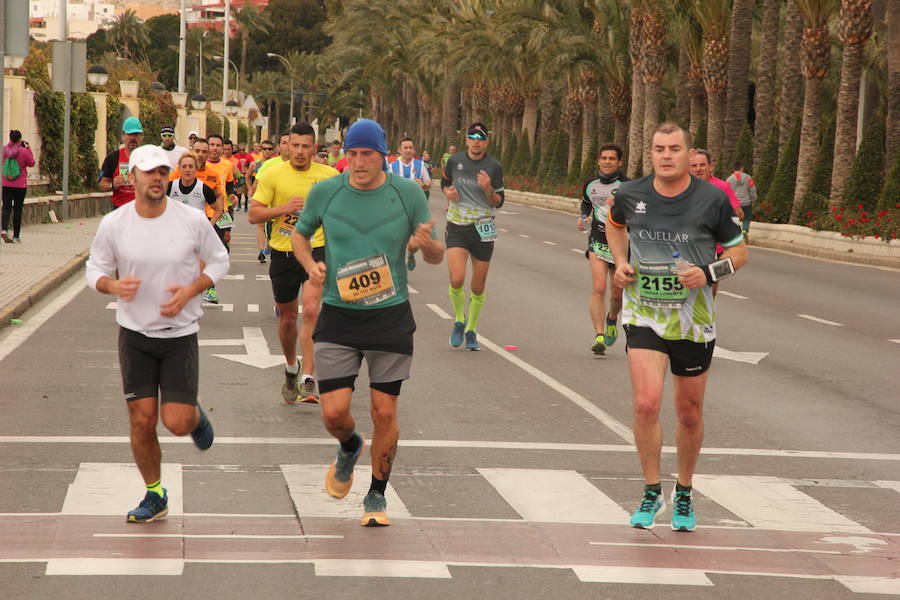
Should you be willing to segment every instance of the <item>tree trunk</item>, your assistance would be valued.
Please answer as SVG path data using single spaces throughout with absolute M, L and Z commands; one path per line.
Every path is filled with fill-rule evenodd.
M 822 92 L 824 85 L 824 79 L 815 78 L 807 78 L 803 109 L 800 144 L 798 160 L 796 185 L 790 219 L 790 223 L 795 223 L 805 194 L 810 186 L 810 179 L 814 170 L 820 141 Z
M 730 167 L 733 152 L 742 127 L 747 118 L 749 75 L 751 56 L 752 10 L 753 0 L 733 0 L 731 31 L 729 46 L 728 77 L 725 125 L 720 160 L 727 164 L 726 168 Z
M 632 93 L 631 116 L 628 139 L 628 156 L 627 177 L 632 178 L 636 177 L 643 161 L 641 154 L 643 144 L 644 88 L 644 84 L 638 68 L 634 67 L 632 73 Z
M 281 111 L 281 103 L 276 101 L 275 108 L 275 120 L 276 126 L 275 131 L 279 136 L 282 130 Z
M 527 135 L 530 149 L 534 147 L 535 139 L 537 131 L 539 95 L 535 93 L 525 94 L 524 103 L 524 110 L 522 116 L 522 129 Z
M 794 122 L 803 102 L 803 78 L 800 71 L 801 67 L 801 48 L 803 20 L 798 8 L 794 2 L 788 2 L 780 62 L 782 66 L 781 81 L 781 93 L 778 107 L 780 112 L 779 131 L 779 148 L 783 147 L 789 136 Z
M 689 56 L 687 50 L 682 46 L 679 51 L 679 61 L 678 65 L 679 83 L 676 90 L 675 120 L 682 126 L 689 122 L 690 116 L 691 97 L 692 97 L 689 75 L 691 66 Z
M 722 138 L 724 131 L 724 125 L 726 93 L 708 94 L 707 146 L 714 160 L 721 160 Z
M 760 60 L 758 64 L 756 82 L 755 108 L 754 165 L 759 165 L 773 124 L 776 75 L 776 62 L 772 60 Z M 781 5 L 781 0 L 764 0 L 764 5 L 762 21 L 762 41 L 760 49 L 760 57 L 772 57 L 776 56 Z
M 661 83 L 660 81 L 645 82 L 644 103 L 643 136 L 642 167 L 642 174 L 649 174 L 652 169 L 652 165 L 650 157 L 650 149 L 653 132 L 658 124 L 659 106 Z
M 704 118 L 706 111 L 703 100 L 703 93 L 699 90 L 691 96 L 690 113 L 690 119 L 689 130 L 693 139 L 699 130 L 700 125 Z
M 614 127 L 613 142 L 623 148 L 627 146 L 628 126 L 628 122 L 627 118 L 615 119 Z
M 843 53 L 839 93 L 837 103 L 833 165 L 829 205 L 833 207 L 839 206 L 846 184 L 852 162 L 850 158 L 856 154 L 858 108 L 860 91 L 860 78 L 862 70 L 865 44 L 853 44 L 845 43 Z
M 581 151 L 582 162 L 588 159 L 593 144 L 597 139 L 597 108 L 598 104 L 595 102 L 587 102 L 583 104 L 582 113 L 582 153 Z
M 458 121 L 457 115 L 459 107 L 460 90 L 459 83 L 455 81 L 447 81 L 445 84 L 442 106 L 441 137 L 449 143 L 454 143 L 457 137 Z
M 574 129 L 567 132 L 568 145 L 567 164 L 567 175 L 572 171 L 579 140 L 575 130 Z M 580 164 L 575 167 L 580 171 Z
M 885 173 L 889 169 L 894 159 L 900 151 L 900 4 L 896 0 L 887 2 L 885 19 L 888 54 L 887 60 L 888 70 L 887 96 Z
M 246 31 L 242 31 L 241 38 L 241 56 L 240 60 L 239 81 L 241 83 L 245 82 L 247 48 L 249 37 L 248 33 Z

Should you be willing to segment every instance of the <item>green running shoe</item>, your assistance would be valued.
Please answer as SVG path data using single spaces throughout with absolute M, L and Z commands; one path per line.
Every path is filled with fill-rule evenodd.
M 606 350 L 605 338 L 606 337 L 600 334 L 597 334 L 591 347 L 591 351 L 596 355 L 604 355 Z
M 673 508 L 673 512 L 671 524 L 673 530 L 677 531 L 690 532 L 695 530 L 697 526 L 696 516 L 693 507 L 691 492 L 675 490 L 672 497 Z
M 610 320 L 608 316 L 606 320 L 606 325 L 603 337 L 603 340 L 606 346 L 607 347 L 611 347 L 615 342 L 617 338 L 617 319 L 611 319 Z
M 652 529 L 658 514 L 665 510 L 666 505 L 664 499 L 661 494 L 649 490 L 646 491 L 639 507 L 633 514 L 630 521 L 630 525 L 635 528 Z

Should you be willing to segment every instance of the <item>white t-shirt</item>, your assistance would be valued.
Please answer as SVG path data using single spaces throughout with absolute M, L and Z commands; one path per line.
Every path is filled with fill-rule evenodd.
M 166 198 L 166 208 L 158 218 L 144 218 L 137 214 L 135 202 L 131 202 L 103 217 L 93 242 L 86 268 L 86 281 L 95 290 L 99 279 L 104 276 L 113 279 L 131 274 L 141 281 L 136 297 L 130 303 L 119 299 L 115 320 L 120 326 L 153 338 L 171 338 L 189 335 L 199 330 L 198 320 L 202 315 L 200 295 L 191 299 L 176 317 L 165 317 L 160 314 L 160 305 L 172 298 L 168 287 L 190 285 L 200 274 L 200 259 L 205 262 L 204 273 L 215 283 L 229 271 L 229 261 L 227 251 L 203 213 L 187 205 Z
M 420 179 L 425 183 L 431 182 L 431 178 L 427 168 L 422 160 L 418 159 L 412 159 L 409 164 L 404 163 L 403 159 L 399 158 L 388 166 L 388 171 L 407 179 Z
M 187 148 L 176 145 L 170 149 L 160 146 L 167 154 L 172 170 L 177 169 L 178 165 L 178 161 L 185 152 L 187 152 Z

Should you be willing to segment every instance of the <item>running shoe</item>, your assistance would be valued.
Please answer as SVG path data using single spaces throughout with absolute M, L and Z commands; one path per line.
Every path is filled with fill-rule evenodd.
M 5 230 L 1 230 L 3 231 L 0 231 L 0 236 L 4 242 L 8 243 L 12 243 L 12 238 L 7 234 L 9 233 Z
M 451 346 L 456 347 L 461 346 L 464 340 L 464 333 L 465 323 L 456 321 L 458 322 L 454 322 L 453 329 L 449 342 Z
M 652 529 L 658 514 L 664 511 L 666 505 L 662 495 L 653 491 L 647 490 L 638 508 L 633 514 L 630 520 L 630 525 L 635 528 Z
M 391 523 L 385 511 L 386 507 L 386 498 L 379 492 L 374 490 L 370 490 L 364 500 L 364 513 L 360 524 L 365 527 L 389 526 Z
M 477 341 L 477 335 L 474 330 L 470 330 L 465 332 L 465 349 L 474 351 L 478 351 L 481 349 L 480 345 Z
M 603 341 L 607 348 L 612 346 L 615 342 L 617 338 L 617 323 L 616 319 L 610 319 L 608 316 L 606 320 L 606 325 L 603 337 Z
M 261 264 L 265 264 L 266 262 L 266 254 L 262 251 L 260 251 L 258 255 L 258 260 Z
M 159 496 L 156 492 L 148 491 L 138 507 L 127 513 L 127 522 L 132 523 L 149 523 L 164 518 L 168 512 L 168 507 L 167 502 L 168 498 L 166 489 L 163 487 L 163 496 Z
M 21 244 L 22 242 L 22 240 L 18 237 L 13 237 L 12 239 L 12 243 L 17 244 Z
M 606 345 L 604 341 L 605 336 L 601 334 L 596 335 L 593 343 L 591 347 L 591 351 L 596 355 L 604 355 L 606 350 Z
M 319 404 L 319 395 L 317 391 L 316 381 L 312 378 L 310 378 L 300 384 L 300 401 L 304 403 Z
M 201 450 L 207 450 L 212 446 L 214 439 L 214 430 L 202 407 L 198 405 L 200 416 L 200 420 L 196 428 L 191 434 L 191 436 L 196 446 Z
M 282 389 L 282 395 L 285 403 L 292 405 L 297 401 L 299 392 L 298 387 L 299 373 L 293 374 L 285 371 L 285 380 Z
M 217 292 L 215 288 L 209 288 L 204 292 L 203 297 L 204 301 L 214 304 L 218 304 L 218 297 Z
M 340 499 L 345 497 L 349 493 L 352 486 L 353 478 L 353 471 L 356 463 L 363 449 L 365 443 L 363 437 L 358 433 L 353 434 L 358 440 L 358 447 L 356 452 L 352 454 L 345 451 L 339 446 L 336 459 L 330 467 L 326 475 L 325 482 L 325 487 L 328 494 L 333 497 Z
M 409 252 L 407 256 L 407 269 L 410 271 L 414 270 L 416 266 L 416 262 L 415 253 Z
M 694 531 L 697 526 L 696 516 L 693 507 L 691 492 L 685 491 L 673 490 L 672 500 L 673 506 L 673 511 L 671 523 L 672 529 L 676 531 L 689 532 Z

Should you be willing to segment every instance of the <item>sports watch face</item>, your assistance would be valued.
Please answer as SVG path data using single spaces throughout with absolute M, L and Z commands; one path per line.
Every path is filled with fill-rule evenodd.
M 732 261 L 728 259 L 711 262 L 710 267 L 712 278 L 714 282 L 734 274 L 734 269 Z

